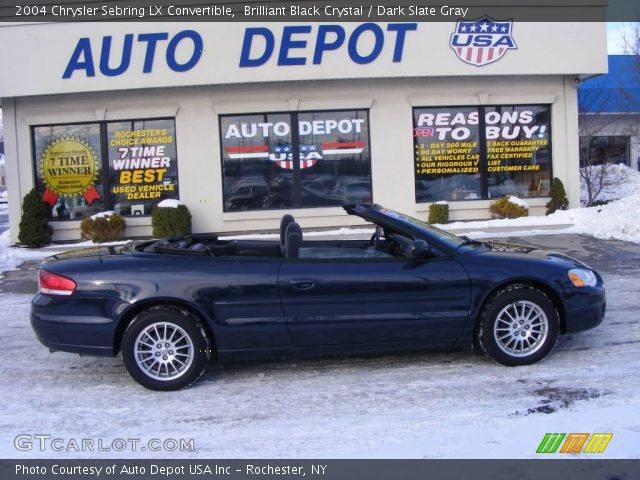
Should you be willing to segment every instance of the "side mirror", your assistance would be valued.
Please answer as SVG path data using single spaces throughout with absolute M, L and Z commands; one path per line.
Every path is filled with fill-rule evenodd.
M 427 258 L 433 256 L 433 250 L 425 240 L 421 239 L 415 239 L 412 245 L 411 251 L 413 258 Z

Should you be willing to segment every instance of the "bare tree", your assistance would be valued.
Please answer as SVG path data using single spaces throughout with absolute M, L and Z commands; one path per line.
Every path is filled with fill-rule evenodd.
M 625 26 L 624 30 L 621 37 L 621 44 L 622 50 L 625 55 L 640 55 L 640 22 L 634 22 Z
M 610 90 L 604 85 L 599 88 L 582 89 L 579 93 L 580 108 L 579 119 L 580 151 L 580 176 L 587 190 L 587 206 L 591 206 L 597 199 L 605 188 L 612 186 L 612 177 L 610 173 L 613 164 L 611 161 L 617 153 L 606 145 L 597 148 L 595 144 L 605 131 L 611 136 L 611 126 L 620 124 L 617 114 L 590 113 L 598 110 L 597 106 L 605 104 L 607 99 L 611 94 Z
M 612 139 L 617 136 L 631 137 L 640 135 L 640 125 L 638 121 L 640 110 L 638 95 L 634 90 L 640 89 L 640 23 L 632 23 L 625 30 L 622 37 L 623 51 L 632 56 L 624 63 L 625 71 L 617 72 L 618 78 L 625 78 L 626 82 L 613 84 L 607 77 L 593 79 L 591 85 L 579 89 L 579 110 L 580 160 L 581 165 L 580 174 L 587 191 L 587 206 L 591 206 L 606 188 L 612 186 L 615 181 L 610 174 L 614 161 L 626 153 L 625 149 Z M 631 90 L 624 86 L 632 85 Z

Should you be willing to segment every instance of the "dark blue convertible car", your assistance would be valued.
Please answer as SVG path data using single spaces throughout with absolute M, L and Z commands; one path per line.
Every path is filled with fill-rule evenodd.
M 39 292 L 32 301 L 31 323 L 40 341 L 52 350 L 113 356 L 121 352 L 130 375 L 146 388 L 172 391 L 190 385 L 201 376 L 211 355 L 220 360 L 270 358 L 325 354 L 345 354 L 431 348 L 478 348 L 504 366 L 530 365 L 544 358 L 553 349 L 559 334 L 577 332 L 595 327 L 604 319 L 605 293 L 601 276 L 584 264 L 565 255 L 523 246 L 481 242 L 453 235 L 399 213 L 371 204 L 345 205 L 346 211 L 376 225 L 370 240 L 307 240 L 292 215 L 282 217 L 280 241 L 224 240 L 210 234 L 135 243 L 119 247 L 100 247 L 56 255 L 43 262 L 39 274 Z

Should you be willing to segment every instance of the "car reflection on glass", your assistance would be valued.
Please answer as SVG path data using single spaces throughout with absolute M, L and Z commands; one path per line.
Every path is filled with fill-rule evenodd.
M 225 208 L 227 211 L 232 210 L 256 209 L 261 207 L 265 199 L 269 193 L 267 186 L 263 183 L 253 183 L 239 186 L 226 201 Z

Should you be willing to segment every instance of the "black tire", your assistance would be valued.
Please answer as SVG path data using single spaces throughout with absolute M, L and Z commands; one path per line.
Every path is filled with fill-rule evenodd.
M 538 362 L 547 356 L 555 346 L 559 333 L 559 319 L 554 304 L 544 292 L 529 286 L 516 284 L 508 286 L 494 294 L 486 304 L 481 314 L 476 331 L 476 344 L 495 361 L 506 366 L 530 365 Z
M 197 318 L 185 311 L 175 307 L 161 306 L 148 309 L 136 316 L 126 329 L 122 341 L 122 354 L 125 366 L 133 379 L 141 385 L 151 390 L 168 391 L 185 388 L 197 381 L 205 371 L 211 352 L 207 336 Z

